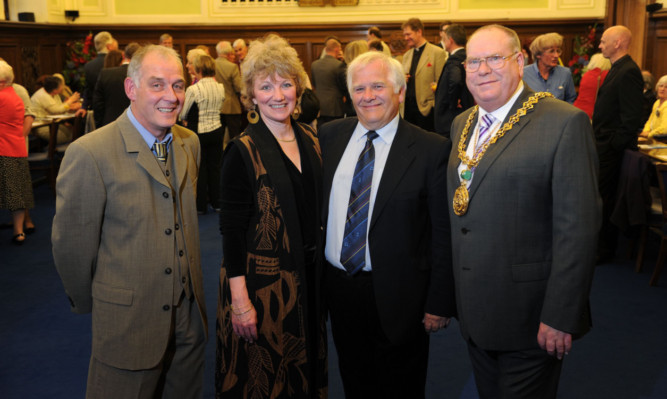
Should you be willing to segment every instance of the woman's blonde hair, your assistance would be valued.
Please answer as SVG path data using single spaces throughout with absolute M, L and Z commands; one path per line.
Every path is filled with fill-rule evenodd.
M 597 53 L 591 56 L 589 63 L 586 67 L 586 71 L 598 68 L 602 70 L 602 71 L 611 69 L 611 62 L 600 53 Z
M 253 90 L 255 79 L 272 76 L 276 74 L 281 77 L 287 79 L 293 79 L 295 83 L 297 98 L 300 98 L 307 84 L 308 78 L 301 61 L 296 51 L 285 39 L 274 33 L 271 33 L 260 39 L 252 41 L 248 48 L 248 52 L 241 66 L 242 83 L 241 96 L 244 104 L 249 110 L 255 106 L 252 100 L 254 96 Z

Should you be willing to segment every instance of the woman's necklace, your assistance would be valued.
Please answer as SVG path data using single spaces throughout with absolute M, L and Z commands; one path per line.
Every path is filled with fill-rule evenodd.
M 462 216 L 467 212 L 469 201 L 469 194 L 467 186 L 472 177 L 472 172 L 479 163 L 490 145 L 495 143 L 499 139 L 518 122 L 520 118 L 526 114 L 528 110 L 532 109 L 539 100 L 546 97 L 553 97 L 549 92 L 539 92 L 531 96 L 516 113 L 509 118 L 508 122 L 503 125 L 496 135 L 485 141 L 482 145 L 481 149 L 474 153 L 472 158 L 468 157 L 466 152 L 465 143 L 473 120 L 478 112 L 479 106 L 475 106 L 468 118 L 462 132 L 458 146 L 458 155 L 461 162 L 465 167 L 460 174 L 461 184 L 454 193 L 453 206 L 454 213 L 458 216 Z

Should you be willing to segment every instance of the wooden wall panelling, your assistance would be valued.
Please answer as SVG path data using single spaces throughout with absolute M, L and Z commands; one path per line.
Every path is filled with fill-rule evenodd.
M 650 18 L 646 45 L 647 49 L 645 61 L 646 68 L 650 70 L 656 81 L 662 76 L 667 74 L 667 10 L 654 13 Z
M 215 58 L 214 46 L 221 40 L 228 40 L 232 42 L 237 38 L 252 40 L 262 36 L 271 31 L 287 38 L 301 56 L 306 71 L 310 72 L 310 64 L 320 56 L 326 36 L 336 35 L 344 45 L 354 40 L 365 39 L 370 24 L 287 25 L 273 25 L 270 30 L 265 27 L 248 26 L 194 25 L 163 26 L 149 25 L 66 25 L 11 22 L 0 22 L 0 46 L 9 46 L 5 53 L 11 53 L 11 46 L 19 47 L 28 46 L 45 46 L 45 50 L 39 50 L 35 80 L 40 74 L 53 73 L 63 69 L 65 58 L 65 44 L 71 40 L 83 40 L 89 32 L 96 33 L 102 30 L 109 30 L 118 41 L 121 48 L 131 42 L 135 41 L 141 44 L 156 43 L 160 35 L 165 32 L 173 35 L 175 49 L 185 58 L 187 51 L 199 44 L 208 45 Z M 563 57 L 564 64 L 569 61 L 575 37 L 579 35 L 585 35 L 589 26 L 603 20 L 587 19 L 571 19 L 573 20 L 545 21 L 504 21 L 503 23 L 516 30 L 523 42 L 528 42 L 539 34 L 556 31 L 565 37 Z M 399 48 L 402 43 L 401 23 L 375 24 L 383 31 L 383 39 L 389 43 L 394 42 Z M 435 42 L 438 35 L 438 23 L 426 23 L 424 36 Z M 468 34 L 489 21 L 468 21 L 463 23 Z

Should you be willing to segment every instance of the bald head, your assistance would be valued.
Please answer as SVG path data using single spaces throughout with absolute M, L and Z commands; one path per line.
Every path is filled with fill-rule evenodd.
M 617 25 L 604 30 L 599 47 L 606 58 L 609 58 L 612 63 L 619 59 L 627 54 L 632 38 L 632 32 L 626 27 L 621 25 Z

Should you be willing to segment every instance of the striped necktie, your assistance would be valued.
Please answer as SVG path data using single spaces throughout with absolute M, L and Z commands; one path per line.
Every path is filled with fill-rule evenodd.
M 491 133 L 490 127 L 492 126 L 496 119 L 491 113 L 487 113 L 480 119 L 479 124 L 479 132 L 476 144 L 475 150 L 479 151 L 480 147 L 490 138 L 490 134 L 488 137 L 486 133 Z
M 166 163 L 168 154 L 168 149 L 171 139 L 167 139 L 166 141 L 160 142 L 156 141 L 153 146 L 152 150 L 155 155 L 157 159 L 164 163 Z
M 369 213 L 369 204 L 375 156 L 373 140 L 378 137 L 378 133 L 372 130 L 367 133 L 367 140 L 365 146 L 358 159 L 355 169 L 351 189 L 344 232 L 343 245 L 341 251 L 341 262 L 349 275 L 353 275 L 363 269 L 365 263 L 367 224 Z

